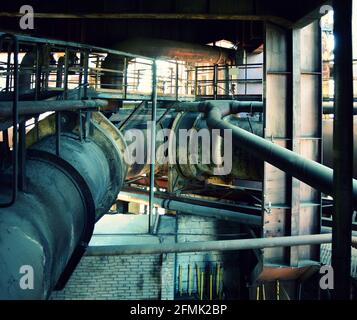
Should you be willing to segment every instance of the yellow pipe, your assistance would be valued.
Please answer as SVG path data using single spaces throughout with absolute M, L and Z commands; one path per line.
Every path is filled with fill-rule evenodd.
M 179 266 L 179 293 L 181 297 L 182 295 L 182 268 L 183 267 Z
M 220 282 L 219 286 L 220 290 L 220 299 L 224 298 L 223 297 L 223 267 L 221 267 L 220 270 L 220 280 L 219 278 Z
M 219 278 L 220 268 L 220 264 L 217 264 L 216 273 L 216 294 L 217 298 L 219 294 Z
M 200 269 L 198 265 L 196 263 L 197 277 L 197 292 L 200 297 L 200 291 L 201 287 L 200 280 Z
M 200 293 L 200 300 L 203 300 L 203 296 L 204 284 L 204 272 L 201 272 L 201 278 L 200 282 L 201 286 Z
M 261 286 L 257 285 L 256 290 L 256 300 L 260 300 L 260 287 Z
M 276 290 L 277 300 L 280 300 L 280 283 L 278 279 L 276 285 Z
M 188 268 L 188 293 L 190 297 L 192 292 L 191 287 L 191 266 L 189 263 Z

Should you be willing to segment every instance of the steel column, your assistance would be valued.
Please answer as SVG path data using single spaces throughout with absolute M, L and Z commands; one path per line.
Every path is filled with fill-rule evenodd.
M 334 65 L 335 71 L 335 107 L 333 153 L 334 155 L 334 188 L 335 192 L 334 203 L 335 212 L 333 220 L 332 264 L 334 271 L 334 284 L 333 299 L 350 299 L 350 293 L 351 249 L 351 228 L 353 208 L 352 183 L 353 173 L 353 82 L 352 59 L 352 0 L 341 1 L 333 0 L 334 16 L 334 25 L 335 47 L 334 51 L 335 61 Z
M 291 40 L 291 31 L 281 27 L 268 23 L 265 24 L 264 77 L 265 82 L 264 93 L 264 138 L 271 141 L 284 148 L 290 148 L 289 143 L 290 136 L 289 127 L 289 118 L 291 106 L 290 95 L 291 97 L 291 66 L 288 61 L 291 57 L 291 49 L 289 45 Z M 291 206 L 289 196 L 290 192 L 289 177 L 286 173 L 266 161 L 264 164 L 264 171 L 262 201 L 262 210 L 263 222 L 262 237 L 278 237 L 290 235 L 290 228 Z M 265 250 L 262 262 L 264 266 L 268 264 L 289 265 L 289 249 L 285 247 L 270 248 Z

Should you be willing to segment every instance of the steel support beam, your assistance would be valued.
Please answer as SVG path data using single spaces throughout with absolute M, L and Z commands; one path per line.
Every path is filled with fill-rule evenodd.
M 333 219 L 332 266 L 334 270 L 334 283 L 333 298 L 338 300 L 350 298 L 351 246 L 351 230 L 353 207 L 352 180 L 353 182 L 353 80 L 352 57 L 352 0 L 339 1 L 333 0 L 334 16 L 334 30 L 335 44 L 334 54 L 335 58 L 334 62 L 335 74 L 335 107 L 333 153 L 334 155 L 334 203 L 335 213 Z

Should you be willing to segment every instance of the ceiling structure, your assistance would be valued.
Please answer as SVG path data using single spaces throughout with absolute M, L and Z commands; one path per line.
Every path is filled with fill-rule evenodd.
M 104 47 L 112 47 L 119 42 L 134 37 L 143 37 L 164 39 L 204 44 L 225 39 L 253 51 L 263 43 L 263 21 L 269 21 L 288 27 L 305 24 L 318 16 L 321 6 L 329 2 L 318 0 L 304 0 L 297 2 L 257 0 L 222 0 L 218 1 L 210 0 L 193 1 L 187 0 L 156 0 L 150 1 L 138 0 L 98 1 L 94 2 L 82 1 L 65 1 L 56 2 L 42 1 L 26 1 L 33 7 L 35 14 L 35 30 L 21 30 L 19 24 L 19 9 L 24 3 L 19 1 L 3 2 L 0 9 L 1 29 L 6 30 L 62 40 L 81 42 Z

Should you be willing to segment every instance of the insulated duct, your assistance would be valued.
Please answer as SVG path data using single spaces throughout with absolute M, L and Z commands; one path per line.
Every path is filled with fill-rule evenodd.
M 203 45 L 162 39 L 144 38 L 132 38 L 119 43 L 114 46 L 113 49 L 151 58 L 182 61 L 198 64 L 207 63 L 211 65 L 218 64 L 232 64 L 235 60 L 236 51 L 232 49 L 223 48 L 215 46 Z
M 122 158 L 123 140 L 118 130 L 100 113 L 93 113 L 85 139 L 79 138 L 78 117 L 76 113 L 66 112 L 61 116 L 62 130 L 60 138 L 60 155 L 56 154 L 56 138 L 51 125 L 54 115 L 40 122 L 39 128 L 41 139 L 30 146 L 27 152 L 26 171 L 26 189 L 18 192 L 17 202 L 10 207 L 0 209 L 0 299 L 46 299 L 54 288 L 62 288 L 82 256 L 91 237 L 95 221 L 107 212 L 119 193 L 126 173 L 126 168 Z M 10 192 L 10 184 L 2 183 L 0 191 L 0 201 L 5 202 L 6 197 Z M 21 282 L 22 276 L 33 276 L 33 287 L 25 288 Z M 28 145 L 33 142 L 31 132 L 28 136 Z M 32 271 L 26 275 L 22 274 L 24 269 Z

